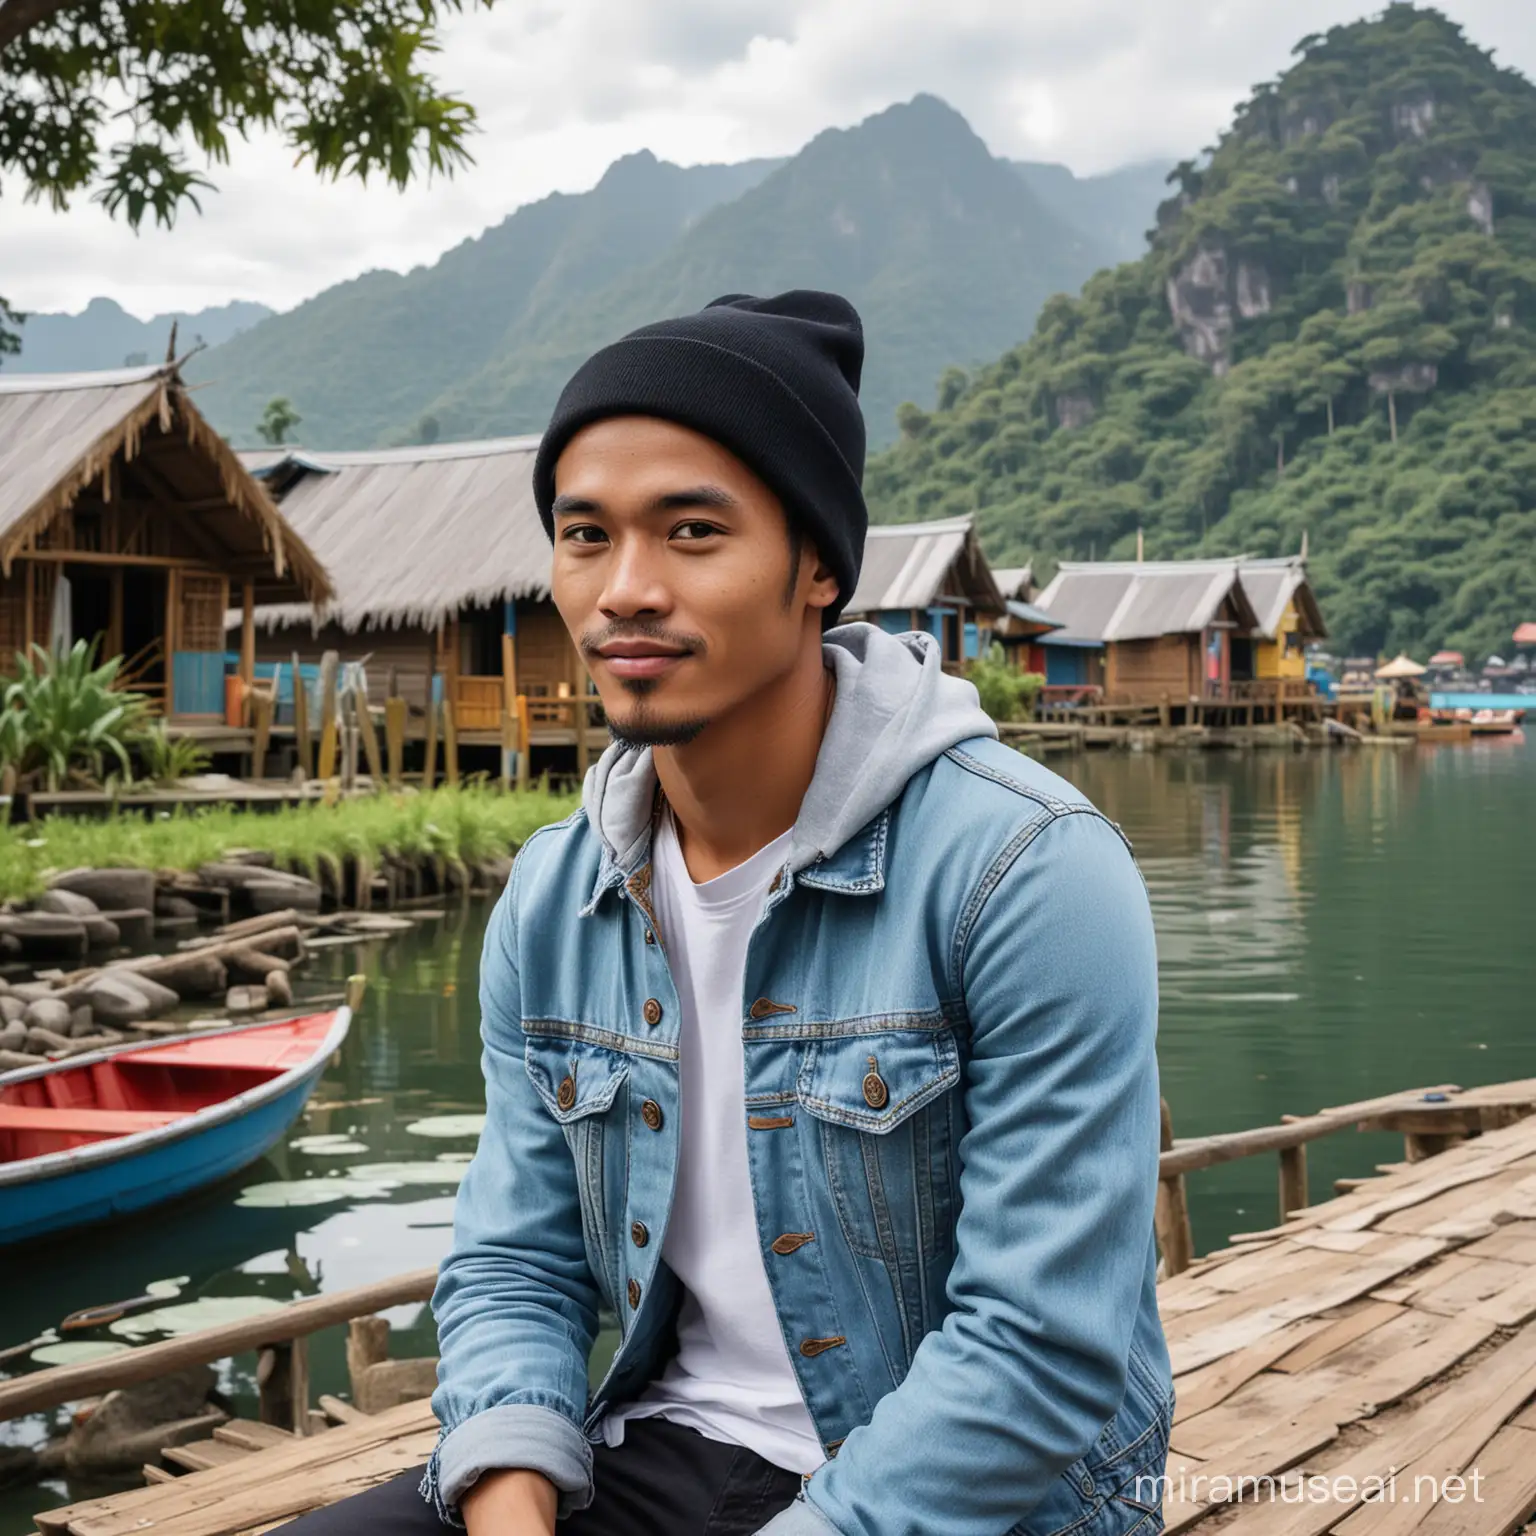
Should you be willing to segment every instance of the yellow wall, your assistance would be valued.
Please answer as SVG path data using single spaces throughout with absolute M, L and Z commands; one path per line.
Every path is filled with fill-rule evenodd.
M 1255 642 L 1254 666 L 1256 678 L 1265 679 L 1302 679 L 1305 675 L 1305 657 L 1299 646 L 1289 656 L 1284 653 L 1284 636 L 1299 630 L 1299 618 L 1293 601 L 1286 609 L 1279 627 L 1277 640 L 1273 642 L 1260 640 Z

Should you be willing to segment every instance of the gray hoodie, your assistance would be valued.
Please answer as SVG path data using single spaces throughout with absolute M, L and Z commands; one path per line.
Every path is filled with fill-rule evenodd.
M 867 623 L 849 623 L 828 631 L 823 639 L 824 662 L 836 674 L 836 699 L 791 839 L 790 868 L 797 871 L 833 853 L 899 796 L 909 779 L 949 748 L 970 738 L 998 736 L 993 720 L 982 710 L 973 684 L 944 673 L 938 642 L 928 633 L 910 632 L 895 636 Z M 588 819 L 621 869 L 631 870 L 648 840 L 656 779 L 650 748 L 626 749 L 614 743 L 588 771 L 582 791 Z

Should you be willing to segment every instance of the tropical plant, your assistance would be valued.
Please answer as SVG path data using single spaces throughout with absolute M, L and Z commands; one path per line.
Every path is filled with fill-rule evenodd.
M 192 737 L 169 735 L 162 721 L 151 725 L 131 743 L 141 763 L 144 776 L 158 784 L 168 784 L 204 771 L 212 761 L 209 752 Z
M 67 651 L 50 651 L 35 643 L 27 653 L 16 653 L 16 677 L 5 687 L 0 725 L 0 756 L 14 765 L 20 777 L 38 776 L 51 792 L 70 781 L 100 787 L 115 778 L 132 779 L 131 743 L 145 731 L 148 704 L 144 696 L 115 686 L 122 657 L 96 665 L 96 643 L 79 640 Z
M 287 397 L 274 397 L 268 402 L 256 427 L 257 434 L 267 443 L 274 446 L 282 445 L 294 428 L 301 424 L 302 418 Z
M 1045 679 L 1038 674 L 1018 671 L 1008 664 L 1003 647 L 995 642 L 986 654 L 973 659 L 965 674 L 976 688 L 984 711 L 999 723 L 1028 718 Z

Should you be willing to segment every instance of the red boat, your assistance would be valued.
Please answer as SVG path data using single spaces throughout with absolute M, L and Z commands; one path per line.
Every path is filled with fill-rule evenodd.
M 219 1181 L 259 1158 L 278 1141 L 302 1111 L 319 1077 L 349 1031 L 353 1009 L 345 1007 L 329 1012 L 190 1035 L 150 1045 L 128 1044 L 0 1075 L 0 1246 L 84 1225 L 158 1204 Z

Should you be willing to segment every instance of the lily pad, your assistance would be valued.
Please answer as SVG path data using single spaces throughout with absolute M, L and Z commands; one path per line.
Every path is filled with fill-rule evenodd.
M 339 1133 L 325 1133 L 298 1137 L 288 1143 L 289 1149 L 315 1156 L 326 1156 L 362 1153 L 368 1150 L 367 1145 L 350 1136 Z
M 351 1173 L 358 1179 L 386 1183 L 393 1186 L 412 1185 L 456 1185 L 463 1179 L 468 1163 L 433 1161 L 429 1162 L 391 1162 L 356 1166 Z
M 263 1209 L 314 1206 L 354 1199 L 373 1198 L 388 1192 L 388 1186 L 372 1181 L 343 1176 L 331 1178 L 287 1181 L 274 1181 L 252 1185 L 243 1190 L 234 1203 L 239 1207 Z
M 124 1343 L 108 1340 L 90 1341 L 67 1341 L 45 1345 L 33 1351 L 30 1358 L 37 1363 L 53 1366 L 80 1364 L 107 1358 L 127 1351 L 132 1347 Z
M 144 1294 L 164 1299 L 169 1299 L 179 1295 L 185 1285 L 189 1283 L 190 1276 L 183 1275 L 149 1282 L 144 1287 Z
M 414 1122 L 404 1127 L 410 1134 L 438 1138 L 457 1138 L 478 1137 L 484 1128 L 486 1118 L 485 1114 L 456 1114 L 428 1117 Z
M 256 1295 L 202 1297 L 193 1301 L 127 1316 L 111 1324 L 108 1331 L 120 1337 L 132 1339 L 162 1334 L 175 1336 L 235 1322 L 281 1308 L 285 1304 L 274 1298 Z

